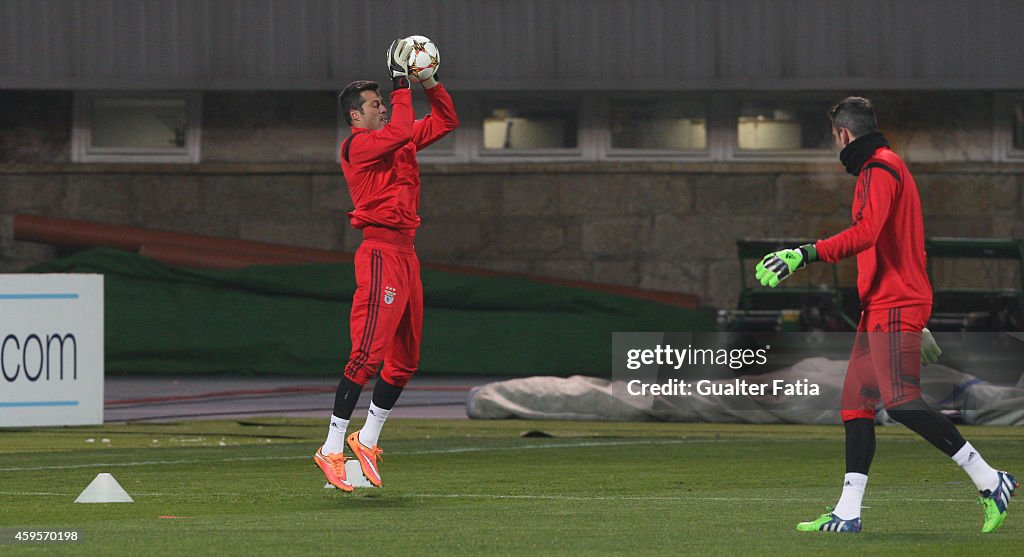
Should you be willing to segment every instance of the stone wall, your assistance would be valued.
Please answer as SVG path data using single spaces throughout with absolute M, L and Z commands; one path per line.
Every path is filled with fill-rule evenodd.
M 834 165 L 800 164 L 735 164 L 683 165 L 539 165 L 533 168 L 497 167 L 488 170 L 464 166 L 456 176 L 439 167 L 425 172 L 422 211 L 424 224 L 418 243 L 423 259 L 654 289 L 696 293 L 712 307 L 734 307 L 741 284 L 735 244 L 737 239 L 783 237 L 816 239 L 831 235 L 849 226 L 854 179 Z M 1024 167 L 1001 165 L 916 165 L 928 236 L 1003 237 L 1024 238 Z M 962 262 L 937 264 L 937 281 L 945 285 L 1019 287 L 1017 264 Z M 832 276 L 824 265 L 791 280 L 807 285 L 832 284 Z M 855 264 L 848 260 L 839 265 L 841 283 L 855 285 Z M 752 275 L 753 260 L 742 268 Z
M 682 163 L 573 163 L 569 164 L 424 165 L 418 250 L 424 262 L 444 263 L 697 294 L 708 307 L 733 307 L 740 287 L 740 269 L 734 245 L 739 238 L 791 237 L 818 238 L 842 230 L 849 222 L 853 180 L 834 164 Z M 345 212 L 351 207 L 339 172 L 331 165 L 256 165 L 211 163 L 187 167 L 164 165 L 2 165 L 0 173 L 0 271 L 13 271 L 57 255 L 53 247 L 11 240 L 10 217 L 18 213 L 40 214 L 338 250 L 355 250 L 360 236 L 346 225 Z M 928 236 L 1024 237 L 1024 164 L 919 164 L 912 167 L 921 189 Z M 951 282 L 975 279 L 1012 286 L 1019 276 L 1013 267 L 961 263 L 942 267 Z M 826 267 L 798 275 L 805 285 L 831 282 Z M 855 282 L 852 261 L 839 266 L 844 284 Z
M 424 165 L 418 250 L 425 261 L 698 294 L 708 306 L 731 307 L 753 262 L 740 269 L 734 243 L 739 238 L 789 237 L 820 238 L 841 230 L 849 223 L 853 181 L 834 159 L 815 163 L 707 162 L 604 162 Z M 344 219 L 350 204 L 335 158 L 339 130 L 334 92 L 205 92 L 203 97 L 201 165 L 70 164 L 73 93 L 65 91 L 7 91 L 0 91 L 0 271 L 12 271 L 60 255 L 54 247 L 11 240 L 11 216 L 22 212 L 338 250 L 354 250 L 360 238 Z M 928 236 L 1024 237 L 1024 163 L 993 163 L 993 98 L 992 92 L 872 93 L 892 143 L 907 160 L 920 185 Z M 987 262 L 944 262 L 938 268 L 947 284 L 1019 285 L 1019 268 Z M 788 282 L 830 283 L 827 267 L 819 266 Z M 853 284 L 855 271 L 850 261 L 839 266 L 843 283 Z

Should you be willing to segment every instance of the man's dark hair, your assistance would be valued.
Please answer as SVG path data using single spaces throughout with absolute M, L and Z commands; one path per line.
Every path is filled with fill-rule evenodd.
M 360 80 L 351 83 L 345 87 L 343 91 L 339 94 L 339 104 L 348 125 L 352 125 L 350 110 L 355 110 L 362 113 L 362 102 L 361 93 L 364 91 L 378 91 L 379 87 L 378 83 L 372 81 Z
M 859 137 L 878 130 L 877 118 L 872 104 L 867 98 L 851 96 L 844 99 L 829 109 L 829 115 L 833 125 L 836 129 L 845 128 L 851 132 L 854 136 Z

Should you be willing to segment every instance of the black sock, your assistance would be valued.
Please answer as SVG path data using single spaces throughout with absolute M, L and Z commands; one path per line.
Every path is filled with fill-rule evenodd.
M 874 456 L 876 443 L 874 419 L 859 418 L 844 421 L 846 445 L 846 473 L 858 473 L 867 475 Z
M 404 388 L 390 384 L 381 377 L 377 381 L 373 390 L 372 399 L 373 404 L 382 409 L 391 410 L 394 406 L 402 392 Z
M 966 441 L 949 418 L 928 405 L 920 398 L 887 409 L 888 414 L 895 420 L 901 423 L 951 457 L 955 454 L 965 445 Z
M 352 381 L 346 377 L 342 377 L 337 388 L 334 404 L 333 415 L 339 418 L 347 420 L 350 419 L 362 391 L 363 387 Z

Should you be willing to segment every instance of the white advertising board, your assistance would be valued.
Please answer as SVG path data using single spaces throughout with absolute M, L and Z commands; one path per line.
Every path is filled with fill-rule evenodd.
M 74 274 L 0 274 L 0 427 L 45 426 L 99 424 L 103 423 L 104 369 L 104 296 L 102 275 Z

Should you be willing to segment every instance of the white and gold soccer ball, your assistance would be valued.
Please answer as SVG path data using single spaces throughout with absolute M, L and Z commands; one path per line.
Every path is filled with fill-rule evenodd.
M 418 82 L 424 81 L 434 77 L 439 66 L 440 58 L 439 52 L 437 47 L 429 38 L 419 35 L 413 35 L 405 39 L 412 41 L 413 47 L 408 66 L 408 75 L 410 80 Z

